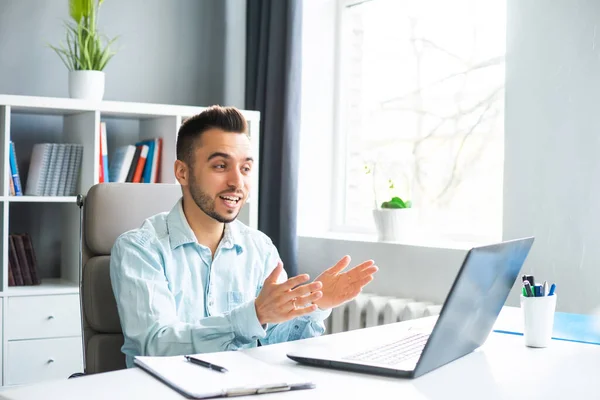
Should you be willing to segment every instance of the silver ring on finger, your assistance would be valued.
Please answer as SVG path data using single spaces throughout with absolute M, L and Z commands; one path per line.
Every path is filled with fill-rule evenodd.
M 296 303 L 297 298 L 293 298 L 292 301 L 293 309 L 296 310 L 298 309 Z

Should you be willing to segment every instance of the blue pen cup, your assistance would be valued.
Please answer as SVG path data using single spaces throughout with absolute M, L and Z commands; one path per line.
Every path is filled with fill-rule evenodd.
M 525 345 L 531 347 L 536 347 L 541 348 L 546 347 L 551 343 L 554 321 L 554 317 L 556 306 L 557 294 L 551 296 L 531 297 L 520 296 L 520 302 L 523 315 L 524 329 L 524 337 Z

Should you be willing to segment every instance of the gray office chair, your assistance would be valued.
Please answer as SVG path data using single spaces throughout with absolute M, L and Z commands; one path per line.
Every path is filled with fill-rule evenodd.
M 92 186 L 83 202 L 83 214 L 80 262 L 82 267 L 81 272 L 80 283 L 83 341 L 84 373 L 89 374 L 110 371 L 125 368 L 125 358 L 121 350 L 124 340 L 109 275 L 109 263 L 111 249 L 117 237 L 123 232 L 139 227 L 145 219 L 157 213 L 170 211 L 181 196 L 181 187 L 177 184 L 106 183 L 105 183 Z

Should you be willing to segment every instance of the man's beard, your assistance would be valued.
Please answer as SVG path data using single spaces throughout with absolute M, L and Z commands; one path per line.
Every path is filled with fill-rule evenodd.
M 219 222 L 224 223 L 229 223 L 234 221 L 237 217 L 239 213 L 239 209 L 233 216 L 225 217 L 216 212 L 215 207 L 215 200 L 213 199 L 199 187 L 196 183 L 192 183 L 188 186 L 192 198 L 198 207 L 207 215 Z M 195 182 L 195 179 L 192 175 L 190 181 Z

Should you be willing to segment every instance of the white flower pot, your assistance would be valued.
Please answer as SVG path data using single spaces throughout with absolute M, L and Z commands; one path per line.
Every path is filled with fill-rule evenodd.
M 408 239 L 414 238 L 418 221 L 418 211 L 414 208 L 406 208 L 402 209 L 373 209 L 373 215 L 378 234 L 378 240 L 380 241 L 397 242 Z
M 100 101 L 103 99 L 105 84 L 105 74 L 103 71 L 85 70 L 73 70 L 69 72 L 69 94 L 71 98 L 81 99 L 95 101 Z

